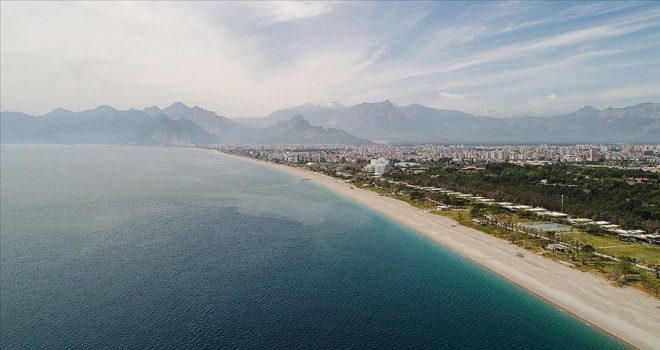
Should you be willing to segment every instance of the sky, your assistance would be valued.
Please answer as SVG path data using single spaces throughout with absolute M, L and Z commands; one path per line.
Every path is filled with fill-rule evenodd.
M 400 105 L 420 103 L 431 107 L 467 111 L 570 111 L 589 105 L 599 108 L 629 106 L 644 102 L 660 102 L 660 2 L 411 2 L 282 2 L 26 2 L 0 1 L 0 110 L 40 115 L 59 107 L 79 111 L 106 104 L 121 109 L 167 106 L 178 100 L 190 106 L 198 105 L 227 117 L 264 116 L 278 109 L 319 101 L 336 101 L 346 105 L 389 100 Z

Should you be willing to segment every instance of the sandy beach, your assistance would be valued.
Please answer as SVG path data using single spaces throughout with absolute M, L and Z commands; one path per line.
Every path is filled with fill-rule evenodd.
M 584 273 L 527 251 L 515 245 L 470 228 L 459 225 L 451 219 L 416 209 L 405 202 L 353 187 L 328 176 L 297 168 L 220 153 L 223 155 L 272 167 L 301 178 L 305 178 L 361 204 L 406 226 L 464 257 L 503 277 L 595 327 L 617 338 L 633 347 L 641 349 L 660 349 L 660 301 L 632 288 L 621 288 L 613 286 L 606 280 L 588 273 Z

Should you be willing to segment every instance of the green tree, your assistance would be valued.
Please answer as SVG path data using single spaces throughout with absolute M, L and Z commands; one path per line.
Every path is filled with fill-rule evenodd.
M 581 249 L 583 253 L 583 258 L 582 262 L 584 265 L 585 261 L 585 260 L 589 260 L 593 255 L 594 251 L 595 253 L 595 249 L 592 245 L 586 244 L 588 245 L 584 245 Z
M 554 231 L 546 231 L 546 236 L 550 239 L 554 241 L 556 241 L 556 232 Z
M 483 210 L 485 209 L 486 205 L 482 203 L 476 203 L 472 208 L 470 212 L 471 216 L 475 218 L 481 217 L 483 214 Z
M 417 200 L 425 198 L 423 192 L 414 190 L 410 192 L 410 199 L 413 200 Z
M 633 267 L 633 263 L 631 262 L 629 257 L 624 257 L 619 260 L 619 261 L 615 268 L 616 275 L 617 279 L 617 282 L 621 284 L 626 284 L 627 282 L 627 278 L 626 276 L 631 272 Z
M 501 205 L 497 203 L 490 205 L 488 209 L 492 214 L 496 215 L 506 213 L 506 209 Z

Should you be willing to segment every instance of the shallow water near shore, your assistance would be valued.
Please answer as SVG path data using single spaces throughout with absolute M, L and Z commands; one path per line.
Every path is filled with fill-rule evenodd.
M 624 349 L 623 345 L 516 287 L 388 219 L 313 184 L 272 169 L 198 149 L 119 146 L 28 146 L 8 145 L 1 149 L 0 276 L 0 348 L 445 348 Z

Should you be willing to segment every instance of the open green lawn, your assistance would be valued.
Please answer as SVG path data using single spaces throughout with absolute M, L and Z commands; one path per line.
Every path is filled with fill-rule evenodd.
M 616 237 L 606 236 L 600 236 L 584 233 L 572 231 L 573 232 L 559 233 L 555 236 L 562 240 L 570 243 L 574 241 L 578 241 L 582 244 L 591 244 L 598 252 L 616 257 L 621 257 L 628 256 L 637 259 L 637 261 L 658 264 L 660 264 L 660 247 L 647 245 L 641 245 L 638 243 L 631 243 L 620 241 Z
M 616 256 L 628 256 L 636 258 L 638 262 L 643 263 L 647 263 L 660 264 L 660 248 L 652 246 L 644 245 L 634 244 L 632 245 L 621 245 L 617 247 L 607 248 L 602 248 L 597 250 L 605 254 Z

